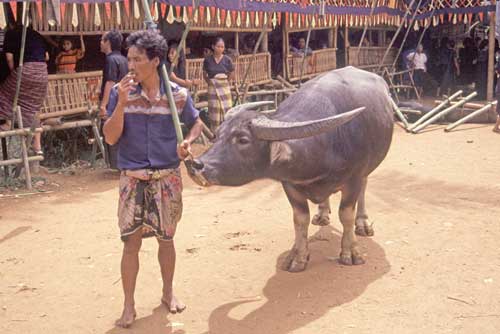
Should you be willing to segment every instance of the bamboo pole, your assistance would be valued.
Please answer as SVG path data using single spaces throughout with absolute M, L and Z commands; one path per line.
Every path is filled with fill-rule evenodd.
M 0 167 L 2 166 L 17 165 L 22 163 L 25 161 L 21 158 L 17 158 L 17 159 L 4 160 L 0 161 Z M 43 161 L 44 159 L 45 158 L 41 155 L 36 155 L 38 156 L 32 156 L 27 158 L 28 163 L 29 165 L 29 162 L 39 161 Z M 30 189 L 32 189 L 32 187 L 27 188 Z
M 166 91 L 170 109 L 178 143 L 182 143 L 184 140 L 177 109 L 173 95 L 171 86 L 165 63 L 160 65 L 160 77 L 163 82 L 165 86 Z M 153 21 L 150 10 L 148 0 L 142 0 L 143 8 L 145 16 L 145 21 L 146 29 L 151 30 L 156 29 L 156 25 Z
M 24 60 L 25 48 L 27 29 L 29 18 L 28 12 L 30 3 L 26 2 L 24 4 L 22 20 L 23 24 L 21 41 L 21 46 L 19 58 L 19 63 L 16 72 L 17 76 L 16 81 L 16 88 L 12 107 L 13 119 L 15 119 L 16 111 L 17 113 L 18 100 L 20 92 Z M 14 120 L 11 126 L 14 127 Z
M 391 103 L 393 106 L 393 108 L 398 117 L 402 122 L 404 125 L 405 129 L 408 129 L 409 126 L 408 121 L 392 98 L 390 98 Z
M 307 34 L 307 35 L 305 48 L 303 53 L 301 66 L 299 80 L 298 85 L 300 89 L 300 87 L 302 83 L 302 81 L 304 69 L 305 61 L 307 54 L 307 50 L 309 46 L 310 38 L 312 29 L 310 27 Z
M 7 145 L 6 138 L 1 138 L 2 156 L 3 161 L 7 161 L 8 160 Z M 10 173 L 8 165 L 5 165 L 4 168 L 4 180 L 7 181 Z M 2 133 L 1 131 L 0 133 Z
M 404 25 L 404 23 L 407 17 L 410 12 L 413 5 L 416 0 L 412 0 L 412 1 L 408 7 L 403 17 L 400 25 L 396 31 L 391 41 L 384 54 L 377 70 L 378 71 L 380 71 L 380 69 L 383 65 L 386 58 L 388 54 L 399 34 Z
M 429 125 L 443 117 L 452 111 L 456 109 L 464 104 L 468 101 L 475 97 L 477 94 L 477 92 L 472 92 L 474 93 L 469 94 L 465 99 L 456 104 L 451 106 L 435 115 L 422 124 L 412 130 L 410 131 L 415 134 L 422 130 Z
M 397 61 L 399 57 L 406 42 L 408 36 L 414 24 L 416 16 L 418 13 L 418 9 L 420 6 L 423 0 L 419 0 L 417 7 L 413 14 L 407 29 L 404 36 L 403 40 L 399 48 L 395 58 L 393 62 L 392 67 L 395 68 Z
M 193 20 L 193 18 L 197 16 L 200 2 L 200 0 L 193 0 L 193 16 L 189 19 L 187 24 L 186 25 L 176 50 L 176 54 L 173 61 L 171 65 L 171 72 L 173 73 L 180 57 L 180 53 L 184 50 L 185 50 L 185 46 L 188 34 L 191 28 Z M 143 2 L 145 1 L 147 0 L 143 0 Z M 148 9 L 149 11 L 149 6 Z
M 347 66 L 349 65 L 349 32 L 348 25 L 346 22 L 344 29 L 344 53 L 345 61 L 344 65 Z
M 359 54 L 359 51 L 361 47 L 367 31 L 368 27 L 368 21 L 370 20 L 366 20 L 362 35 L 357 49 Z M 372 17 L 378 0 L 372 0 L 372 2 L 370 14 L 370 18 Z
M 463 92 L 464 91 L 460 90 L 453 94 L 444 101 L 443 101 L 437 106 L 423 116 L 410 126 L 408 130 L 412 130 L 431 117 L 442 109 L 442 108 L 451 103 L 452 100 L 462 94 Z
M 3 131 L 0 132 L 0 138 L 4 138 L 14 136 L 27 136 L 31 134 L 31 130 L 28 128 L 24 128 L 22 129 L 18 129 Z M 39 133 L 43 132 L 43 129 L 42 128 L 38 128 L 33 132 Z
M 471 119 L 487 111 L 489 111 L 496 102 L 496 101 L 489 103 L 481 108 L 466 116 L 461 119 L 450 125 L 443 130 L 446 132 L 448 132 Z
M 481 108 L 485 106 L 485 104 L 475 103 L 467 103 L 462 107 L 465 109 L 472 109 L 476 110 Z M 453 101 L 449 104 L 453 105 L 459 102 L 460 101 Z M 434 102 L 437 104 L 442 102 L 443 101 L 437 100 Z M 493 101 L 490 103 L 496 104 L 497 102 L 498 101 Z
M 25 176 L 27 189 L 30 190 L 32 189 L 31 177 L 31 173 L 29 163 L 28 156 L 28 152 L 26 144 L 26 138 L 20 136 L 21 144 L 22 162 L 24 166 Z M 23 129 L 23 123 L 21 111 L 21 107 L 17 106 L 16 110 L 18 119 L 18 124 L 19 128 Z
M 260 34 L 258 39 L 254 47 L 253 53 L 251 58 L 245 71 L 243 79 L 239 89 L 243 90 L 244 88 L 244 92 L 241 101 L 244 103 L 247 93 L 248 93 L 249 85 L 246 85 L 246 81 L 248 76 L 250 72 L 250 70 L 255 60 L 255 58 L 261 43 L 263 39 L 264 34 L 268 33 L 267 32 L 265 27 L 263 24 L 263 29 Z
M 488 64 L 487 87 L 487 100 L 493 100 L 494 84 L 494 79 L 495 71 L 494 67 L 495 63 L 495 39 L 496 15 L 495 11 L 490 13 L 490 20 L 488 40 L 489 41 L 488 54 Z M 496 4 L 496 0 L 492 0 L 492 5 Z

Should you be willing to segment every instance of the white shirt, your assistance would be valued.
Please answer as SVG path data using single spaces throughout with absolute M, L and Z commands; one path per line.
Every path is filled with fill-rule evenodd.
M 410 63 L 412 62 L 414 66 L 414 69 L 427 71 L 426 70 L 426 68 L 427 56 L 423 53 L 411 52 L 411 53 L 407 55 L 407 59 Z M 410 66 L 412 65 L 411 63 Z

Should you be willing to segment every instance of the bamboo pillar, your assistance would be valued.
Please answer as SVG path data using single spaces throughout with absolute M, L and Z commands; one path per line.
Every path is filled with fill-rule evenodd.
M 239 31 L 235 32 L 235 45 L 234 43 L 236 51 L 239 53 L 240 48 L 239 45 L 239 32 L 237 32 Z
M 496 15 L 495 11 L 490 13 L 489 37 L 489 42 L 488 53 L 489 51 L 488 60 L 488 65 L 487 88 L 487 100 L 492 100 L 494 95 L 494 79 L 495 71 L 494 67 L 495 59 L 495 31 Z M 496 4 L 496 0 L 492 0 L 492 5 Z
M 283 27 L 282 31 L 283 33 L 283 50 L 282 54 L 283 70 L 283 76 L 285 79 L 289 79 L 288 74 L 289 73 L 288 68 L 288 62 L 287 60 L 289 52 L 289 35 L 286 27 Z
M 349 30 L 347 24 L 347 22 L 344 28 L 344 37 L 345 43 L 344 41 L 345 59 L 345 66 L 348 66 L 349 64 L 349 58 L 348 54 L 349 50 Z
M 333 30 L 333 35 L 332 46 L 333 48 L 337 48 L 338 42 L 338 31 L 337 27 L 334 27 Z
M 332 28 L 327 31 L 328 35 L 327 40 L 327 47 L 329 48 L 333 48 L 334 46 L 334 29 Z
M 269 48 L 269 34 L 270 33 L 266 32 L 263 37 L 262 43 L 261 46 L 261 52 L 268 52 Z

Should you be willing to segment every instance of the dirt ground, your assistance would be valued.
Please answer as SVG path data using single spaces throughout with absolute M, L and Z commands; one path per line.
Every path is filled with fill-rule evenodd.
M 367 205 L 376 236 L 359 240 L 368 260 L 365 265 L 348 267 L 338 264 L 340 226 L 334 212 L 331 227 L 321 230 L 330 241 L 315 240 L 311 245 L 311 260 L 306 272 L 294 274 L 281 271 L 278 265 L 294 241 L 291 211 L 279 183 L 267 180 L 255 182 L 240 188 L 200 188 L 185 177 L 185 210 L 176 238 L 178 257 L 175 286 L 178 295 L 189 307 L 182 315 L 169 315 L 160 304 L 161 280 L 156 258 L 156 241 L 151 239 L 143 244 L 136 296 L 138 319 L 131 329 L 123 330 L 113 327 L 122 305 L 119 265 L 122 244 L 116 227 L 117 176 L 105 171 L 83 171 L 73 176 L 50 175 L 52 193 L 15 198 L 0 196 L 0 333 L 64 333 L 217 334 L 436 333 L 500 333 L 500 231 L 499 136 L 490 131 L 490 125 L 468 125 L 448 135 L 439 126 L 419 135 L 408 135 L 397 127 L 389 156 L 370 179 Z M 311 226 L 309 234 L 314 235 L 319 228 Z M 339 203 L 336 195 L 332 200 L 333 208 Z

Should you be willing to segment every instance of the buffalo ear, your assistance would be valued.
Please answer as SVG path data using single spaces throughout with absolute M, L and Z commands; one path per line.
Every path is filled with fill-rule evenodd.
M 290 162 L 292 159 L 292 151 L 290 147 L 287 143 L 279 141 L 275 141 L 270 143 L 270 161 L 271 165 L 281 164 Z

